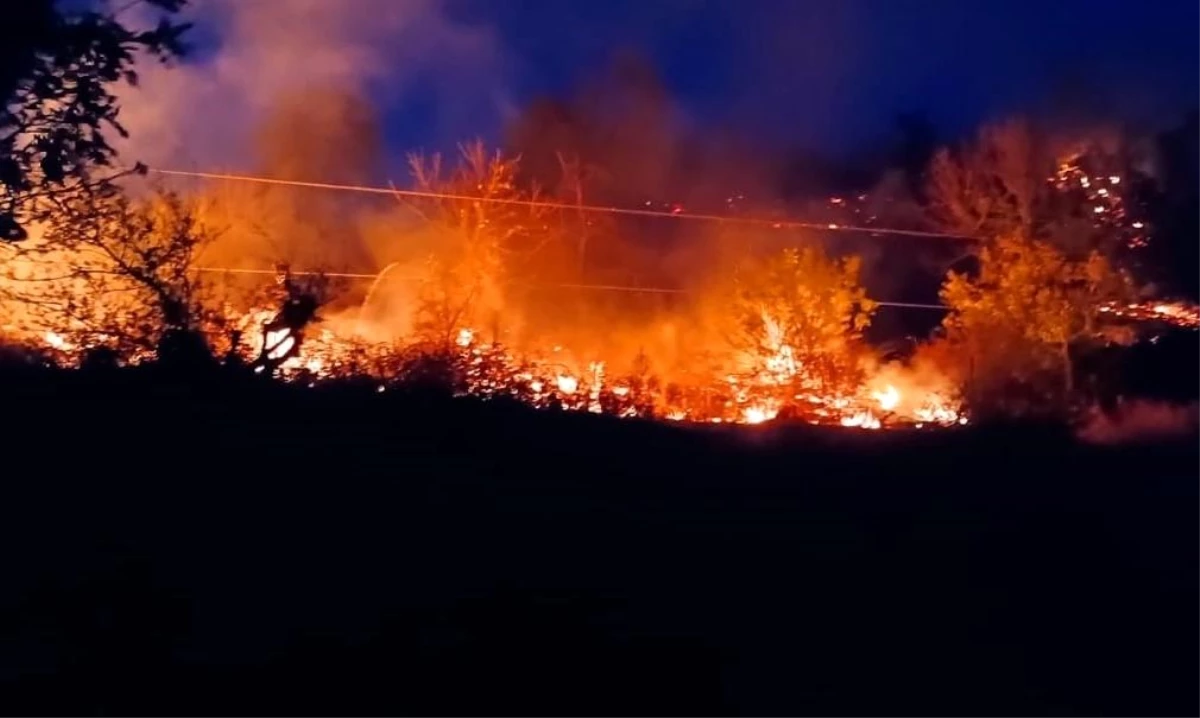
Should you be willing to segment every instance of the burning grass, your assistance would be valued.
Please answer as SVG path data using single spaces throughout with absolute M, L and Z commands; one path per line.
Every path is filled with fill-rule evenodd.
M 892 425 L 925 426 L 967 423 L 948 386 L 933 388 L 904 366 L 884 365 L 856 391 L 826 395 L 812 390 L 794 393 L 790 380 L 799 368 L 765 370 L 761 373 L 704 377 L 701 373 L 667 380 L 650 372 L 643 361 L 633 360 L 631 370 L 614 371 L 603 357 L 578 357 L 562 345 L 518 352 L 498 342 L 482 340 L 478 331 L 462 327 L 450 346 L 418 342 L 374 342 L 360 336 L 354 323 L 334 318 L 308 332 L 295 333 L 290 329 L 266 329 L 275 315 L 270 309 L 255 309 L 230 322 L 240 328 L 234 357 L 260 373 L 270 370 L 282 381 L 312 387 L 349 380 L 370 381 L 382 392 L 412 384 L 436 385 L 458 396 L 513 399 L 537 408 L 585 412 L 619 417 L 716 424 L 757 424 L 783 418 L 812 424 L 877 429 Z M 102 336 L 80 344 L 59 332 L 49 331 L 23 338 L 23 343 L 44 353 L 61 366 L 78 366 L 92 352 L 106 346 Z M 153 352 L 137 352 L 121 359 L 134 365 L 154 359 Z M 279 362 L 273 367 L 257 362 L 264 356 Z
M 1087 274 L 1089 292 L 1079 292 L 1075 275 L 1096 267 L 1068 262 L 1046 246 L 1033 246 L 1049 259 L 1001 285 L 961 276 L 950 307 L 965 337 L 924 345 L 909 362 L 882 363 L 863 337 L 877 307 L 862 287 L 858 257 L 832 255 L 813 237 L 797 237 L 795 247 L 766 253 L 752 248 L 749 236 L 718 236 L 683 276 L 689 287 L 656 295 L 633 292 L 581 295 L 553 288 L 580 287 L 583 265 L 570 255 L 580 219 L 512 203 L 524 196 L 514 184 L 515 163 L 466 147 L 460 168 L 443 178 L 437 159 L 413 162 L 419 185 L 442 198 L 374 212 L 392 254 L 375 258 L 382 271 L 366 286 L 337 288 L 281 268 L 274 284 L 198 270 L 237 251 L 247 227 L 226 231 L 227 214 L 211 211 L 224 195 L 189 198 L 162 191 L 137 200 L 120 193 L 74 199 L 45 231 L 0 262 L 0 325 L 7 340 L 43 352 L 60 365 L 75 366 L 101 351 L 117 363 L 138 364 L 160 358 L 173 337 L 196 336 L 208 355 L 304 387 L 351 380 L 369 382 L 382 392 L 414 383 L 437 384 L 454 395 L 516 400 L 534 407 L 701 424 L 760 424 L 776 420 L 865 429 L 961 425 L 969 420 L 962 399 L 984 365 L 995 374 L 986 388 L 1009 393 L 1015 366 L 1028 371 L 1016 379 L 1040 399 L 1064 395 L 1045 385 L 1047 357 L 1070 367 L 1070 343 L 1092 341 L 1102 322 L 1151 320 L 1196 328 L 1196 309 L 1173 304 L 1136 305 Z M 616 251 L 617 241 L 593 249 L 594 272 L 651 270 L 651 260 Z M 1009 277 L 1013 264 L 1006 255 L 994 274 Z M 968 344 L 982 360 L 962 360 Z M 532 284 L 534 277 L 561 280 L 562 284 Z M 1000 346 L 996 338 L 1010 335 L 1022 339 Z M 1046 304 L 1048 287 L 1061 302 Z M 1065 370 L 1068 395 L 1075 377 Z
M 349 290 L 338 295 L 324 282 L 281 270 L 273 286 L 241 285 L 234 278 L 197 273 L 218 235 L 196 219 L 187 201 L 169 192 L 140 203 L 118 195 L 81 200 L 39 240 L 19 249 L 19 257 L 5 264 L 4 330 L 10 340 L 48 353 L 58 365 L 75 366 L 101 351 L 119 363 L 140 364 L 160 357 L 171 336 L 198 336 L 210 355 L 305 387 L 346 380 L 371 381 L 382 391 L 412 382 L 438 384 L 455 395 L 515 399 L 535 407 L 684 422 L 757 424 L 782 418 L 811 423 L 877 429 L 890 424 L 952 424 L 965 421 L 950 386 L 916 382 L 900 367 L 872 368 L 871 353 L 860 338 L 874 308 L 858 284 L 858 261 L 832 259 L 813 247 L 748 260 L 712 282 L 698 301 L 653 316 L 600 300 L 557 307 L 546 326 L 537 323 L 532 301 L 516 300 L 500 271 L 512 233 L 494 230 L 496 218 L 474 206 L 425 208 L 433 229 L 443 235 L 442 254 L 426 263 L 417 291 L 402 290 L 407 301 L 377 303 L 391 288 L 382 275 L 361 295 Z M 500 316 L 515 316 L 524 326 L 500 328 Z
M 649 418 L 680 422 L 758 424 L 781 418 L 814 424 L 877 429 L 890 425 L 932 426 L 967 423 L 950 384 L 898 364 L 862 368 L 863 382 L 843 391 L 821 391 L 820 385 L 802 381 L 804 366 L 795 362 L 767 361 L 755 372 L 706 373 L 700 370 L 667 377 L 654 373 L 644 353 L 622 363 L 612 357 L 578 354 L 563 345 L 551 344 L 518 350 L 484 338 L 482 331 L 460 327 L 450 345 L 417 342 L 371 343 L 356 332 L 360 327 L 334 320 L 304 341 L 298 352 L 277 368 L 282 380 L 312 384 L 352 378 L 371 378 L 381 391 L 413 381 L 433 380 L 460 396 L 514 399 L 538 408 L 586 412 L 626 418 Z M 245 353 L 261 342 L 261 334 L 246 335 Z M 776 350 L 783 357 L 790 354 L 787 344 Z
M 860 337 L 870 312 L 853 279 L 853 266 L 826 262 L 818 254 L 792 254 L 771 268 L 739 273 L 731 288 L 711 290 L 687 312 L 675 312 L 648 329 L 629 322 L 614 324 L 606 342 L 583 327 L 569 327 L 557 341 L 552 327 L 536 332 L 486 331 L 452 316 L 432 333 L 420 333 L 421 323 L 363 311 L 378 290 L 375 282 L 362 302 L 330 306 L 328 317 L 317 318 L 315 303 L 290 320 L 297 298 L 313 292 L 285 274 L 271 287 L 188 285 L 197 320 L 183 323 L 198 328 L 213 355 L 299 386 L 317 387 L 343 381 L 370 382 L 380 393 L 414 384 L 435 385 L 457 396 L 514 400 L 539 408 L 698 424 L 761 424 L 778 420 L 815 425 L 864 429 L 945 427 L 968 423 L 957 381 L 920 353 L 908 362 L 879 363 Z M 114 275 L 101 273 L 103 292 L 88 294 L 94 280 L 88 272 L 66 272 L 58 281 L 44 280 L 67 263 L 59 251 L 24 260 L 40 273 L 33 279 L 9 276 L 5 336 L 11 342 L 37 350 L 60 366 L 77 366 L 98 352 L 107 352 L 119 363 L 134 365 L 155 360 L 163 329 L 146 306 L 157 297 L 175 295 L 138 286 L 136 280 L 122 277 L 124 291 L 109 291 Z M 1195 327 L 1195 310 L 1179 304 L 1105 306 L 1100 313 L 1124 319 L 1153 320 Z M 418 292 L 407 308 L 414 315 L 426 309 Z M 46 312 L 43 295 L 61 299 Z

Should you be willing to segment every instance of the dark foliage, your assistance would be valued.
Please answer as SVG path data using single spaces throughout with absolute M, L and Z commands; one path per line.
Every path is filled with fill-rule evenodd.
M 67 9 L 69 3 L 56 0 L 23 0 L 5 5 L 0 23 L 0 168 L 0 239 L 13 240 L 25 238 L 24 223 L 39 216 L 60 195 L 112 177 L 96 177 L 95 168 L 111 168 L 115 153 L 105 134 L 110 131 L 126 134 L 118 120 L 119 105 L 113 91 L 119 81 L 136 84 L 135 64 L 141 52 L 165 61 L 182 53 L 180 38 L 186 27 L 166 19 L 184 5 L 187 0 L 142 0 L 164 12 L 165 18 L 153 29 L 143 30 L 128 27 L 121 14 Z
M 6 588 L 0 606 L 0 711 L 29 714 L 949 714 L 1193 714 L 1198 708 L 1195 443 L 1102 449 L 1075 446 L 1062 432 L 1028 426 L 934 434 L 856 433 L 781 427 L 695 429 L 376 391 L 370 386 L 303 389 L 250 377 L 185 381 L 150 368 L 97 375 L 32 369 L 0 375 L 7 410 L 0 419 L 14 462 L 37 468 L 6 481 L 3 539 Z
M 1168 289 L 1184 297 L 1195 300 L 1200 296 L 1200 274 L 1196 271 L 1200 263 L 1200 111 L 1193 110 L 1179 126 L 1164 133 L 1156 139 L 1163 164 L 1161 169 L 1163 190 L 1149 197 L 1147 204 L 1157 234 L 1150 245 L 1156 268 L 1160 270 Z
M 294 277 L 287 268 L 283 266 L 276 293 L 280 307 L 272 319 L 263 326 L 264 342 L 253 365 L 268 370 L 269 376 L 289 359 L 298 355 L 307 328 L 320 321 L 318 311 L 328 298 L 328 281 L 324 275 Z

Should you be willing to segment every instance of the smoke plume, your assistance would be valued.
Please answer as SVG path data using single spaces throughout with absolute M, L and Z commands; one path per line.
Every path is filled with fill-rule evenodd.
M 170 68 L 144 63 L 139 87 L 122 92 L 122 119 L 131 136 L 120 148 L 124 157 L 154 166 L 245 169 L 254 155 L 253 130 L 283 98 L 307 91 L 333 89 L 349 95 L 368 95 L 378 111 L 433 104 L 437 127 L 451 140 L 476 130 L 500 114 L 505 101 L 495 88 L 504 87 L 504 60 L 498 39 L 489 28 L 461 25 L 447 15 L 442 0 L 338 0 L 193 0 L 186 19 L 196 23 L 192 33 L 194 52 L 181 64 Z
M 1179 440 L 1189 437 L 1195 438 L 1200 421 L 1200 408 L 1197 404 L 1177 405 L 1154 401 L 1134 400 L 1120 407 L 1114 414 L 1110 415 L 1095 411 L 1078 431 L 1079 438 L 1088 443 L 1101 444 L 1119 444 Z

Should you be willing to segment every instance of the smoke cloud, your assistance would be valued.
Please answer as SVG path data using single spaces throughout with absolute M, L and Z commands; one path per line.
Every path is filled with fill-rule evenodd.
M 1115 444 L 1138 443 L 1184 439 L 1188 437 L 1195 438 L 1200 422 L 1200 407 L 1196 404 L 1179 405 L 1145 400 L 1134 400 L 1122 406 L 1110 416 L 1095 410 L 1078 432 L 1079 438 L 1088 443 L 1101 444 Z
M 491 28 L 461 24 L 448 15 L 441 0 L 338 0 L 193 0 L 185 18 L 196 24 L 191 35 L 196 50 L 180 65 L 166 67 L 144 63 L 139 86 L 122 92 L 122 119 L 131 136 L 120 148 L 125 158 L 157 166 L 245 169 L 253 155 L 252 132 L 281 97 L 317 88 L 368 97 L 381 115 L 394 108 L 401 119 L 408 107 L 429 108 L 445 140 L 457 140 L 495 122 L 504 111 L 505 62 L 500 42 Z

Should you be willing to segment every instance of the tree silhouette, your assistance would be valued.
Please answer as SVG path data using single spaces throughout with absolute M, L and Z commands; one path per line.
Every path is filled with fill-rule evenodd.
M 116 82 L 137 83 L 135 64 L 140 53 L 166 61 L 181 54 L 180 37 L 188 25 L 173 23 L 171 17 L 186 4 L 186 0 L 142 0 L 164 14 L 158 25 L 150 30 L 137 30 L 123 23 L 120 12 L 66 10 L 58 0 L 25 0 L 5 9 L 4 23 L 0 23 L 0 80 L 3 103 L 0 107 L 0 240 L 19 240 L 28 236 L 24 225 L 53 210 L 53 196 L 113 179 L 112 175 L 96 177 L 96 168 L 111 168 L 116 153 L 105 136 L 110 131 L 126 135 L 118 120 L 119 104 L 113 90 Z
M 4 267 L 5 293 L 31 330 L 51 329 L 66 343 L 78 348 L 109 347 L 128 359 L 141 358 L 159 349 L 161 340 L 171 335 L 199 337 L 219 321 L 211 300 L 212 287 L 195 270 L 198 259 L 216 236 L 197 219 L 194 204 L 174 193 L 160 191 L 144 199 L 132 200 L 112 185 L 97 191 L 74 194 L 59 203 L 47 224 L 42 240 L 22 243 Z
M 1128 301 L 1133 292 L 1130 280 L 1097 251 L 1082 259 L 1072 259 L 1047 242 L 1014 236 L 1001 238 L 981 251 L 979 272 L 975 277 L 951 272 L 941 292 L 942 300 L 952 311 L 943 323 L 960 365 L 958 372 L 974 411 L 1011 411 L 1014 398 L 1039 407 L 1060 407 L 1076 393 L 1073 347 L 1101 338 L 1106 304 Z
M 1154 234 L 1149 249 L 1172 289 L 1192 299 L 1200 298 L 1200 282 L 1196 268 L 1200 261 L 1200 184 L 1200 112 L 1192 110 L 1179 125 L 1155 138 L 1161 163 L 1160 174 L 1161 191 L 1153 193 L 1148 202 Z
M 1052 161 L 1037 143 L 1038 139 L 1027 121 L 1012 120 L 982 128 L 974 143 L 952 150 L 943 148 L 935 154 L 929 169 L 927 192 L 935 219 L 945 229 L 970 236 L 995 237 L 1017 234 L 1029 238 L 1039 233 L 1041 215 L 1039 209 L 1045 195 L 1043 188 L 1053 169 Z
M 982 127 L 974 141 L 952 149 L 944 147 L 935 154 L 927 174 L 926 196 L 930 215 L 939 228 L 981 240 L 968 248 L 970 255 L 1004 237 L 1047 242 L 1073 260 L 1082 260 L 1095 251 L 1130 271 L 1144 259 L 1144 250 L 1153 231 L 1139 196 L 1151 181 L 1138 167 L 1126 133 L 1103 126 L 1058 137 L 1019 117 Z M 1141 282 L 1149 278 L 1142 273 L 1135 273 Z
M 511 272 L 538 252 L 546 234 L 548 212 L 542 207 L 525 202 L 538 198 L 521 192 L 516 183 L 518 161 L 498 153 L 489 153 L 480 140 L 460 146 L 459 160 L 451 171 L 444 170 L 441 155 L 409 157 L 416 188 L 442 197 L 405 201 L 427 221 L 438 242 L 423 274 L 415 321 L 419 336 L 438 345 L 450 345 L 460 328 L 497 329 Z

